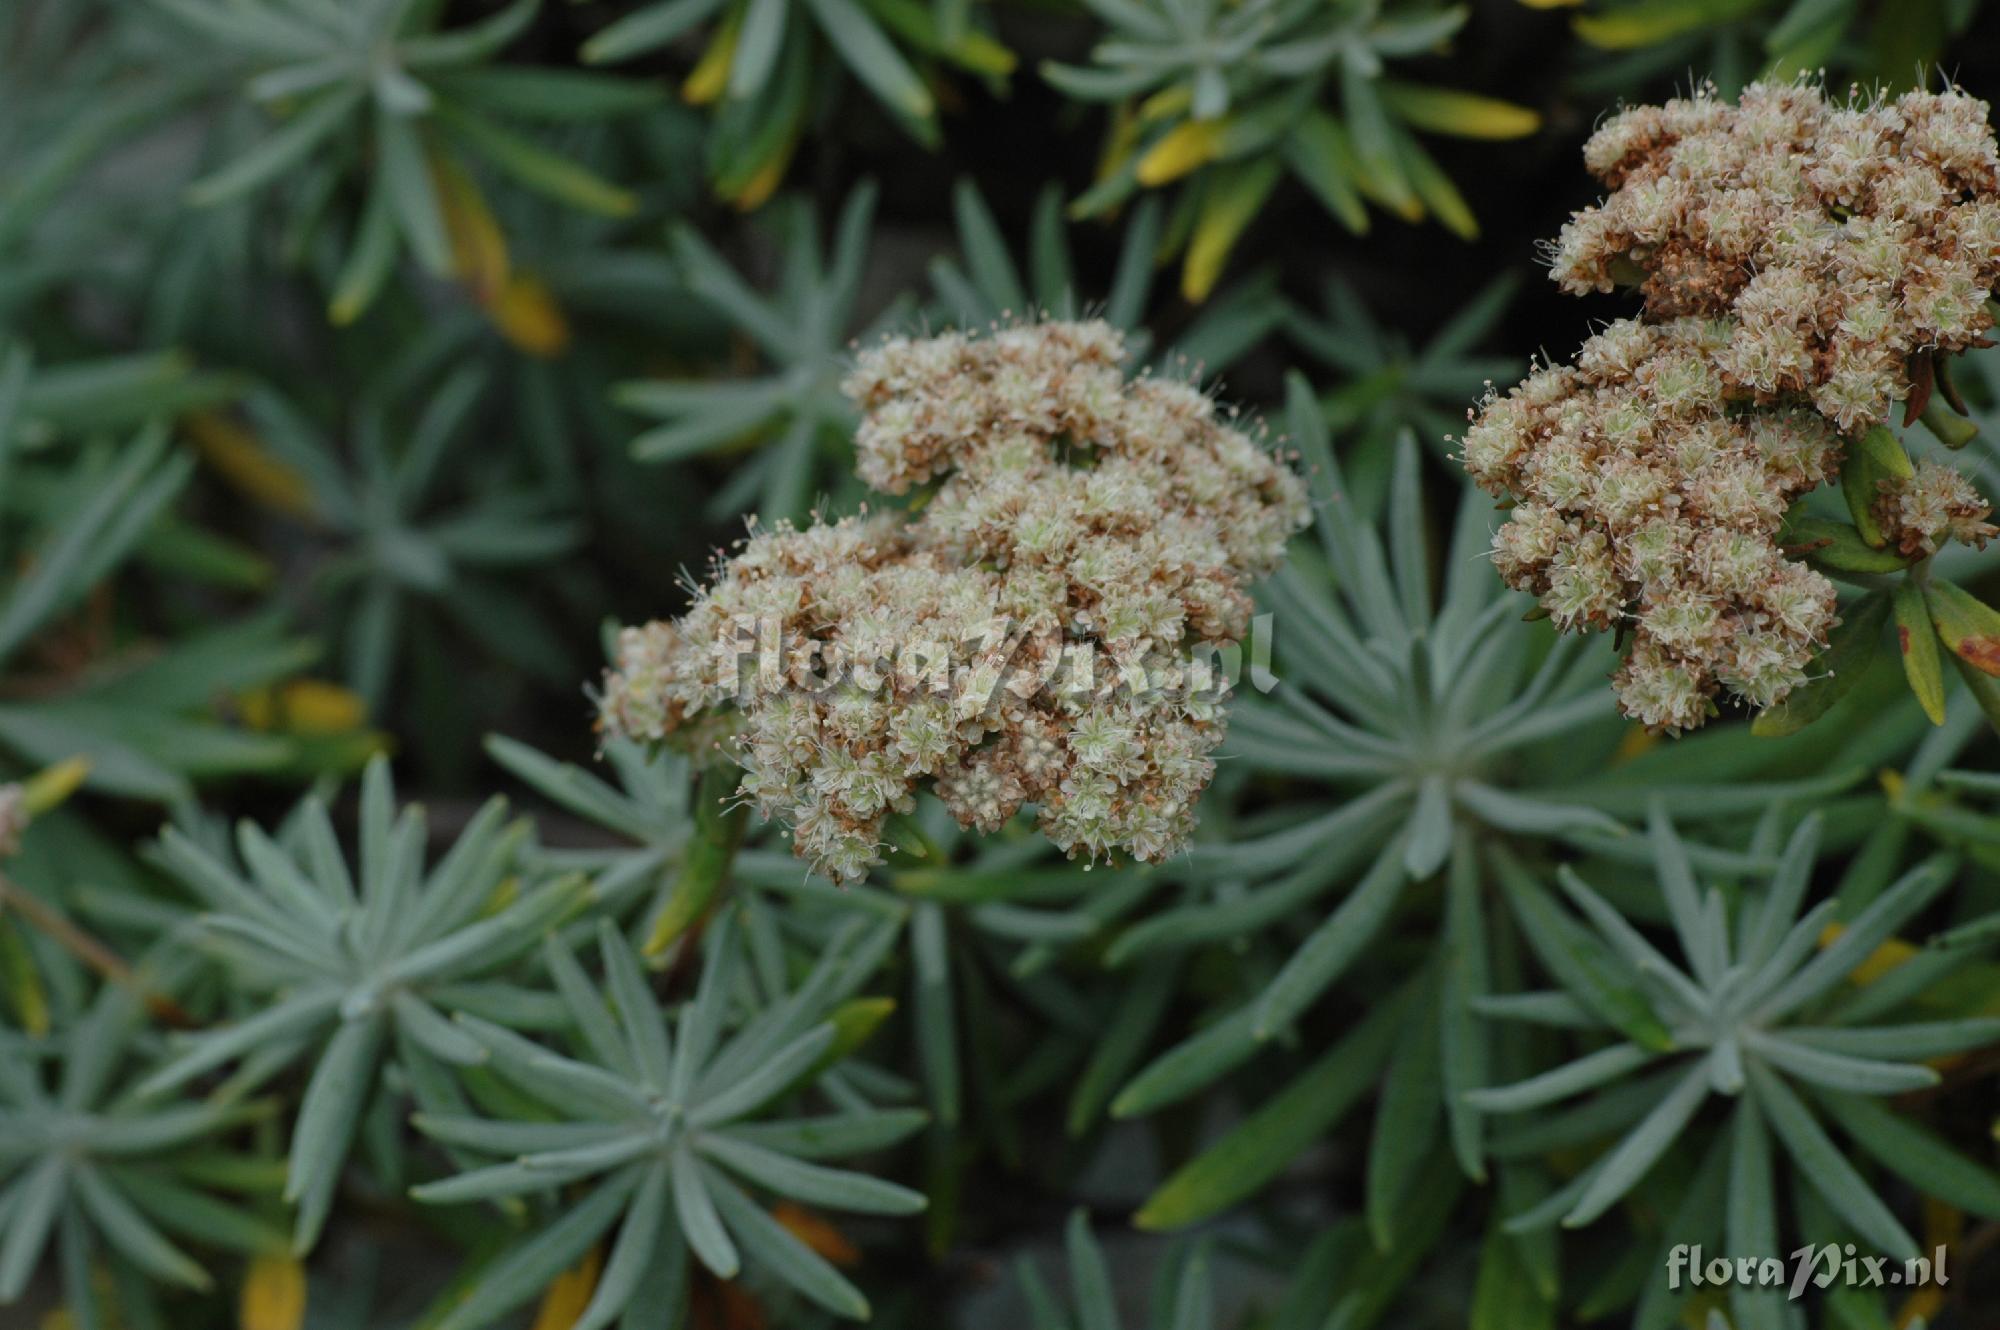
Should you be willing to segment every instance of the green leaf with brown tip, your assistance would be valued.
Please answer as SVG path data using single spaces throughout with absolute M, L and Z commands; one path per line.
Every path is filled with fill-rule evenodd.
M 1954 657 L 1953 662 L 1973 696 L 1987 716 L 1996 731 L 2000 731 L 2000 680 L 1973 668 Z
M 2000 676 L 2000 613 L 1955 584 L 1940 581 L 1931 583 L 1924 588 L 1931 620 L 1944 644 L 1966 664 L 1990 676 Z
M 1933 627 L 1923 591 L 1915 582 L 1906 580 L 1895 591 L 1893 601 L 1898 644 L 1907 680 L 1920 705 L 1934 725 L 1942 725 L 1945 715 L 1945 694 L 1937 635 Z

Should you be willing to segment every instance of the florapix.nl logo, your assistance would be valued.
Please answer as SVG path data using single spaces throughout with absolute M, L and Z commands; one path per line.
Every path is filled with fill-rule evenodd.
M 1666 1264 L 1669 1288 L 1727 1286 L 1784 1288 L 1789 1300 L 1801 1299 L 1809 1288 L 1848 1287 L 1889 1287 L 1912 1288 L 1948 1283 L 1945 1246 L 1938 1246 L 1931 1255 L 1916 1255 L 1903 1260 L 1860 1252 L 1853 1243 L 1801 1246 L 1785 1257 L 1708 1256 L 1700 1245 L 1677 1244 L 1670 1250 Z

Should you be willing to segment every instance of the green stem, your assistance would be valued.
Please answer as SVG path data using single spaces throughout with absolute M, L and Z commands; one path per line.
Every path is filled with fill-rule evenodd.
M 678 881 L 652 926 L 643 951 L 649 957 L 659 956 L 705 912 L 726 880 L 742 839 L 748 811 L 746 802 L 736 794 L 739 773 L 734 764 L 718 758 L 703 770 L 694 797 L 695 826 Z

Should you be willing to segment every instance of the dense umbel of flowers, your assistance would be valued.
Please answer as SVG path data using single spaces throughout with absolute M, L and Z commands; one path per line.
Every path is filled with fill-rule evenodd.
M 615 732 L 703 747 L 725 742 L 745 770 L 741 791 L 791 828 L 797 853 L 840 881 L 856 878 L 879 860 L 887 814 L 907 810 L 926 779 L 962 825 L 990 832 L 1031 802 L 1045 834 L 1072 855 L 1164 859 L 1186 840 L 1222 734 L 1221 689 L 1183 669 L 1194 649 L 1240 640 L 1252 611 L 1244 584 L 1271 571 L 1307 515 L 1303 486 L 1288 466 L 1217 416 L 1213 402 L 1189 384 L 1154 377 L 1126 380 L 1122 337 L 1106 323 L 1091 322 L 1010 327 L 987 335 L 892 340 L 862 355 L 845 388 L 866 414 L 857 438 L 860 476 L 889 495 L 938 482 L 912 516 L 878 515 L 750 534 L 681 619 L 626 630 L 603 699 L 603 721 Z
M 1585 344 L 1573 365 L 1549 365 L 1481 408 L 1463 441 L 1463 461 L 1478 484 L 1518 502 L 1496 538 L 1496 560 L 1508 583 L 1536 594 L 1562 629 L 1629 627 L 1634 647 L 1614 682 L 1626 712 L 1652 727 L 1676 730 L 1702 723 L 1721 688 L 1760 708 L 1775 704 L 1800 682 L 1835 616 L 1834 588 L 1818 573 L 1785 559 L 1775 540 L 1788 504 L 1838 473 L 1844 439 L 1883 422 L 1925 369 L 1922 360 L 1975 345 L 1992 322 L 1984 303 L 2000 272 L 2000 172 L 1985 103 L 1955 92 L 1835 106 L 1813 85 L 1752 85 L 1735 106 L 1706 95 L 1628 110 L 1608 121 L 1585 146 L 1586 163 L 1614 192 L 1570 221 L 1553 251 L 1554 279 L 1576 294 L 1637 282 L 1646 302 L 1640 319 L 1617 321 Z M 1988 507 L 1952 468 L 1931 464 L 1875 501 L 1887 529 L 1905 553 L 1930 553 L 1941 539 L 1984 540 Z

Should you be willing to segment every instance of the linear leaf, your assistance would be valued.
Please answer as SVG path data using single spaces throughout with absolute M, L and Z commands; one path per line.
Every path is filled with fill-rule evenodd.
M 1293 1161 L 1313 1141 L 1329 1129 L 1372 1087 L 1399 1034 L 1410 995 L 1407 990 L 1379 1004 L 1343 1039 L 1284 1088 L 1160 1185 L 1133 1218 L 1138 1227 L 1151 1230 L 1177 1229 L 1210 1217 L 1252 1194 Z

